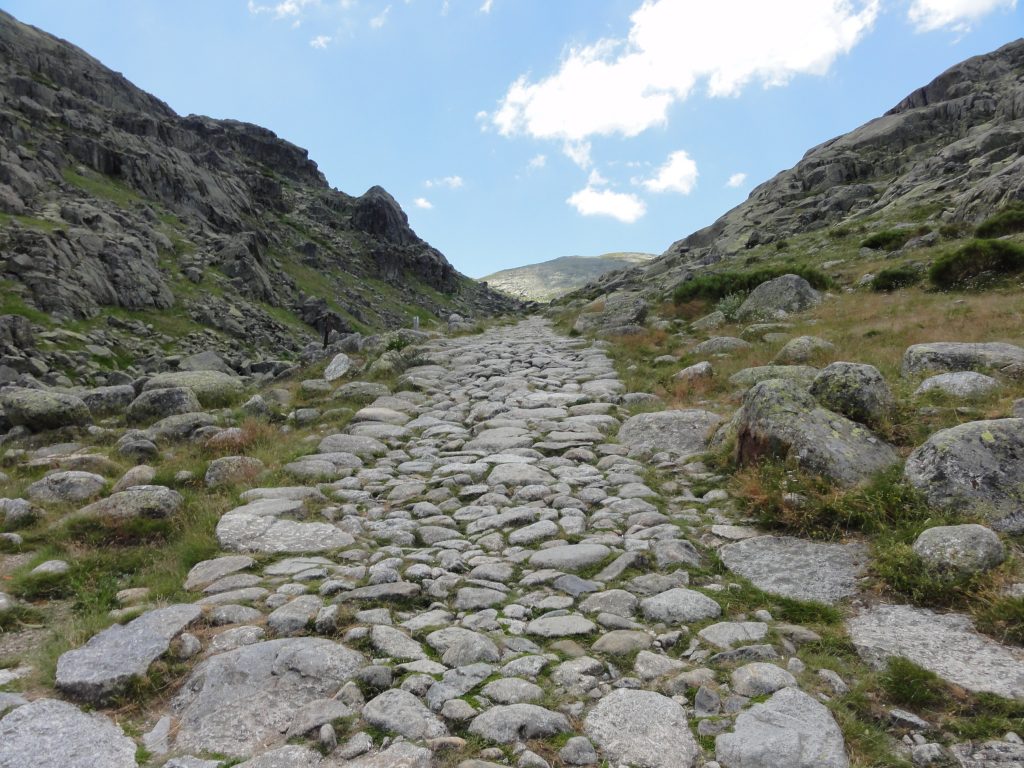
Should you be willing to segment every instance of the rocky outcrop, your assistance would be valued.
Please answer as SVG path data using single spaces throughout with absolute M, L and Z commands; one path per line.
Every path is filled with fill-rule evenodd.
M 1024 42 L 1018 39 L 993 52 L 962 61 L 910 95 L 885 114 L 860 127 L 809 150 L 797 164 L 754 188 L 746 200 L 710 225 L 672 244 L 658 259 L 627 271 L 611 272 L 578 291 L 588 299 L 613 290 L 643 290 L 655 293 L 676 285 L 707 266 L 736 257 L 759 245 L 772 244 L 784 248 L 787 236 L 831 226 L 857 216 L 927 207 L 942 211 L 942 221 L 976 223 L 1008 202 L 1024 197 Z
M 442 254 L 417 236 L 396 201 L 379 186 L 356 198 L 333 189 L 305 150 L 256 125 L 192 115 L 184 117 L 74 46 L 0 13 L 0 212 L 17 216 L 0 230 L 0 275 L 8 294 L 56 319 L 93 319 L 110 307 L 187 319 L 197 334 L 210 330 L 220 349 L 237 354 L 276 350 L 295 352 L 322 329 L 317 325 L 332 312 L 336 329 L 349 328 L 352 321 L 379 327 L 407 325 L 410 316 L 401 308 L 414 306 L 443 318 L 454 308 L 470 316 L 515 307 L 515 302 L 459 275 Z M 7 324 L 0 329 L 0 345 L 24 349 L 32 330 Z M 303 333 L 281 311 L 312 326 Z M 319 299 L 323 307 L 310 317 L 303 308 Z M 205 351 L 179 340 L 182 353 Z M 423 284 L 446 296 L 443 301 L 422 289 Z

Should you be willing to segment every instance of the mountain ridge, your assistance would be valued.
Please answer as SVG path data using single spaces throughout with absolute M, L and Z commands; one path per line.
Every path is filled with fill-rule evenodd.
M 592 257 L 575 255 L 559 257 L 542 262 L 498 271 L 478 279 L 492 287 L 517 298 L 543 302 L 555 299 L 585 284 L 588 280 L 614 270 L 622 269 L 655 258 L 654 254 L 635 252 L 611 252 Z

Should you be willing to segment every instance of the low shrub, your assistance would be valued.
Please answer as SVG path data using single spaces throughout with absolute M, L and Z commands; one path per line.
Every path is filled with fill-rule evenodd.
M 869 249 L 891 251 L 896 250 L 903 246 L 913 235 L 912 230 L 885 230 L 875 233 L 867 237 L 861 244 L 861 246 Z
M 697 299 L 712 301 L 718 301 L 730 295 L 747 293 L 766 281 L 788 274 L 796 274 L 808 281 L 813 287 L 820 290 L 830 288 L 833 282 L 825 273 L 813 267 L 801 265 L 781 265 L 746 271 L 726 271 L 702 274 L 675 287 L 672 300 L 678 305 Z
M 746 299 L 747 293 L 733 293 L 724 297 L 717 302 L 715 309 L 722 312 L 726 319 L 731 322 L 736 321 L 738 311 Z
M 1000 276 L 1018 273 L 1024 270 L 1024 245 L 1008 241 L 1000 240 L 974 239 L 959 248 L 938 258 L 932 265 L 928 274 L 930 281 L 938 287 L 946 289 L 958 287 L 962 288 L 975 287 Z
M 995 238 L 1024 231 L 1024 202 L 1016 202 L 1010 204 L 1002 210 L 983 221 L 975 230 L 976 236 L 980 238 Z
M 888 697 L 896 703 L 916 709 L 934 707 L 942 703 L 947 697 L 946 686 L 936 674 L 902 657 L 889 658 L 886 669 L 881 675 L 880 682 Z
M 898 266 L 883 269 L 875 275 L 870 284 L 871 290 L 879 292 L 887 292 L 914 285 L 920 281 L 921 276 L 917 269 L 907 266 Z

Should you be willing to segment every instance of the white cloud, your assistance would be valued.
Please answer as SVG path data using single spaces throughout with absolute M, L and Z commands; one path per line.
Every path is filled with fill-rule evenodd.
M 959 31 L 966 31 L 972 22 L 987 14 L 1000 8 L 1010 10 L 1016 8 L 1016 0 L 913 0 L 907 16 L 918 32 L 933 31 L 947 26 Z
M 458 189 L 464 186 L 464 181 L 462 177 L 457 175 L 445 177 L 426 181 L 425 185 L 427 188 L 444 187 L 451 189 Z
M 592 163 L 591 154 L 592 144 L 588 141 L 566 141 L 563 146 L 563 153 L 582 169 L 586 170 Z
M 743 185 L 747 178 L 747 173 L 739 172 L 731 175 L 726 183 L 726 186 L 732 188 L 737 188 Z
M 310 40 L 310 46 L 316 49 L 326 49 L 332 40 L 331 36 L 323 35 L 319 35 Z
M 483 4 L 480 7 L 480 12 L 485 14 L 489 14 L 493 8 L 493 4 L 494 0 L 484 0 Z
M 633 223 L 645 215 L 646 211 L 646 204 L 634 194 L 618 193 L 608 189 L 595 189 L 589 186 L 573 194 L 566 202 L 577 210 L 583 216 L 608 216 L 625 223 Z
M 685 195 L 692 191 L 697 181 L 698 173 L 696 164 L 686 151 L 680 150 L 671 153 L 666 161 L 658 170 L 655 176 L 642 182 L 643 186 L 652 192 L 658 193 L 669 192 L 678 192 Z
M 602 39 L 592 45 L 571 49 L 555 74 L 535 82 L 523 75 L 510 86 L 491 120 L 503 135 L 524 133 L 535 137 L 579 141 L 594 135 L 634 135 L 667 122 L 668 110 L 675 103 L 686 99 L 699 82 L 705 82 L 710 96 L 735 96 L 752 80 L 771 87 L 784 84 L 797 74 L 824 75 L 838 55 L 848 52 L 872 26 L 878 14 L 880 0 L 787 0 L 778 3 L 761 0 L 717 0 L 711 4 L 689 0 L 646 0 L 632 16 L 628 39 Z
M 592 169 L 588 177 L 587 184 L 588 187 L 598 187 L 608 185 L 609 183 L 608 179 L 602 176 L 597 169 Z
M 428 210 L 434 207 L 432 203 L 425 198 L 419 197 L 414 200 L 415 207 L 422 209 Z
M 390 14 L 391 8 L 389 4 L 381 13 L 370 19 L 369 24 L 372 29 L 381 29 L 386 23 Z
M 528 167 L 531 169 L 543 169 L 546 165 L 547 159 L 546 155 L 542 154 L 538 154 L 529 160 Z
M 321 0 L 282 0 L 279 2 L 267 5 L 258 4 L 253 0 L 249 0 L 248 5 L 249 12 L 254 14 L 271 13 L 278 19 L 298 17 L 307 6 L 318 6 Z

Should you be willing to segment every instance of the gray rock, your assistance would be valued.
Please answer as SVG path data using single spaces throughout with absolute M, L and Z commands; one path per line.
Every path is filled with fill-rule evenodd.
M 618 441 L 629 448 L 631 453 L 639 455 L 667 452 L 683 457 L 701 453 L 707 449 L 711 434 L 723 419 L 710 411 L 692 409 L 688 410 L 674 410 L 639 414 L 627 419 L 619 429 Z
M 858 580 L 863 574 L 868 558 L 867 548 L 860 544 L 837 544 L 808 541 L 791 537 L 761 536 L 725 545 L 718 551 L 723 563 L 732 571 L 748 579 L 759 589 L 794 599 L 833 604 L 856 593 Z
M 736 460 L 743 465 L 769 457 L 793 460 L 805 470 L 825 476 L 842 485 L 850 486 L 864 481 L 873 475 L 898 463 L 899 457 L 891 447 L 864 427 L 840 415 L 820 407 L 808 392 L 795 383 L 777 379 L 761 381 L 744 395 L 743 404 L 729 424 L 716 435 L 715 442 L 720 444 L 734 438 Z
M 1024 651 L 1002 645 L 977 633 L 968 617 L 960 614 L 937 614 L 932 611 L 908 606 L 879 604 L 848 620 L 847 627 L 851 640 L 862 657 L 869 663 L 881 668 L 891 657 L 903 657 L 972 692 L 986 692 L 1013 699 L 1024 699 Z
M 41 503 L 71 503 L 85 501 L 99 494 L 106 485 L 106 480 L 102 476 L 89 472 L 74 470 L 54 472 L 29 485 L 25 493 L 31 500 Z
M 240 378 L 217 371 L 179 371 L 156 374 L 145 383 L 143 390 L 148 391 L 160 389 L 181 387 L 191 389 L 202 404 L 208 407 L 229 404 L 240 396 L 245 389 Z
M 116 493 L 82 508 L 77 514 L 83 517 L 101 518 L 108 520 L 126 520 L 138 518 L 155 519 L 163 519 L 173 516 L 181 507 L 184 501 L 180 494 L 168 487 L 156 485 L 139 485 Z
M 432 754 L 429 749 L 417 746 L 408 742 L 398 742 L 381 751 L 368 753 L 351 760 L 340 757 L 330 756 L 321 763 L 319 768 L 432 768 Z
M 559 752 L 559 756 L 563 763 L 570 765 L 596 765 L 599 761 L 598 755 L 590 741 L 586 737 L 576 736 L 569 739 Z
M 321 768 L 321 754 L 310 747 L 295 745 L 290 745 L 270 750 L 256 757 L 238 764 L 237 768 Z
M 315 595 L 300 595 L 273 611 L 267 618 L 267 626 L 276 635 L 280 637 L 294 636 L 303 634 L 311 624 L 317 615 L 323 604 L 322 599 Z
M 718 617 L 721 613 L 721 608 L 718 603 L 700 592 L 678 587 L 644 599 L 640 603 L 641 611 L 648 620 L 664 622 L 670 624 L 683 624 Z
M 198 752 L 218 752 L 235 757 L 249 757 L 259 748 L 282 743 L 289 726 L 301 708 L 313 701 L 333 696 L 365 662 L 360 654 L 330 640 L 314 638 L 291 638 L 256 643 L 210 657 L 195 668 L 171 704 L 180 721 L 174 747 L 179 750 Z
M 15 426 L 23 426 L 35 432 L 72 426 L 83 426 L 91 423 L 92 417 L 88 407 L 80 398 L 73 395 L 38 389 L 7 387 L 0 395 L 0 403 L 8 421 Z
M 324 377 L 329 383 L 343 377 L 348 372 L 351 367 L 351 360 L 345 353 L 339 353 L 333 358 L 326 368 L 324 373 Z
M 752 662 L 734 670 L 730 678 L 733 691 L 743 696 L 752 697 L 769 694 L 789 686 L 796 686 L 796 680 L 789 672 L 773 664 L 762 662 Z
M 811 697 L 796 688 L 785 688 L 775 693 L 767 702 L 754 706 L 737 717 L 733 733 L 719 735 L 716 739 L 716 758 L 723 768 L 845 768 L 849 765 L 842 733 L 828 709 Z
M 191 389 L 180 387 L 170 387 L 143 392 L 128 405 L 125 414 L 128 423 L 133 424 L 147 423 L 170 416 L 198 412 L 202 411 L 202 406 L 195 394 Z
M 743 322 L 755 320 L 774 320 L 784 318 L 790 314 L 804 311 L 821 303 L 821 296 L 804 278 L 791 274 L 787 274 L 762 283 L 751 292 L 737 311 L 737 319 Z
M 52 699 L 40 699 L 15 709 L 0 720 L 0 768 L 24 768 L 29 765 L 38 768 L 136 768 L 136 745 L 118 726 L 101 713 L 87 714 L 70 704 Z
M 208 466 L 204 479 L 205 485 L 209 488 L 214 488 L 242 484 L 252 485 L 265 468 L 263 462 L 256 458 L 247 456 L 225 456 L 213 460 Z
M 583 726 L 585 732 L 611 765 L 632 765 L 650 768 L 691 768 L 702 752 L 690 731 L 684 708 L 672 699 L 652 691 L 618 689 L 605 696 L 586 716 Z
M 388 450 L 385 444 L 371 437 L 342 434 L 336 434 L 325 437 L 319 444 L 318 451 L 322 453 L 347 453 L 355 455 L 365 460 L 369 460 L 379 456 L 383 456 Z
M 600 544 L 583 544 L 577 544 L 553 547 L 536 551 L 529 559 L 530 565 L 536 568 L 548 568 L 566 571 L 577 571 L 592 565 L 599 563 L 608 557 L 610 550 L 607 546 Z
M 927 529 L 920 534 L 913 545 L 913 550 L 928 566 L 937 571 L 966 574 L 980 573 L 991 569 L 1003 562 L 1005 558 L 1005 550 L 997 534 L 983 526 L 974 524 L 951 526 L 938 526 Z
M 122 413 L 135 398 L 135 390 L 131 385 L 126 384 L 93 388 L 82 392 L 79 396 L 89 409 L 93 417 L 98 417 L 116 415 Z
M 579 315 L 574 325 L 574 330 L 579 333 L 600 332 L 612 332 L 626 327 L 643 325 L 648 309 L 646 301 L 638 295 L 629 293 L 615 293 L 603 296 L 586 306 Z
M 579 615 L 572 614 L 561 616 L 545 616 L 532 620 L 526 627 L 527 634 L 543 637 L 563 637 L 585 635 L 595 631 L 597 627 L 593 622 Z
M 1001 388 L 1001 384 L 995 379 L 986 375 L 970 371 L 960 371 L 941 374 L 925 379 L 915 391 L 914 396 L 919 397 L 932 393 L 936 393 L 963 400 L 983 399 L 995 393 Z
M 311 553 L 329 551 L 350 546 L 355 541 L 351 535 L 327 523 L 308 523 L 279 518 L 274 514 L 267 514 L 256 508 L 260 501 L 233 510 L 221 517 L 216 528 L 218 540 L 224 549 L 232 551 L 268 553 Z
M 930 505 L 945 510 L 984 517 L 995 530 L 1018 533 L 1024 530 L 1024 419 L 1012 418 L 967 423 L 937 432 L 911 454 L 905 465 L 904 476 L 914 487 L 923 492 Z
M 763 622 L 743 621 L 745 622 L 722 622 L 707 626 L 698 632 L 698 637 L 708 643 L 724 650 L 728 649 L 738 644 L 756 642 L 766 638 L 769 626 Z
M 495 706 L 474 718 L 469 727 L 469 733 L 500 744 L 509 744 L 519 741 L 548 738 L 558 734 L 571 732 L 571 726 L 565 716 L 536 705 L 520 703 L 516 704 Z
M 428 658 L 419 643 L 400 630 L 386 625 L 378 624 L 371 629 L 370 640 L 375 649 L 386 656 L 403 661 L 410 661 Z
M 809 387 L 819 372 L 818 368 L 802 365 L 768 365 L 742 369 L 729 377 L 729 382 L 735 386 L 745 388 L 749 388 L 762 381 L 770 379 L 783 379 L 792 381 L 802 386 Z
M 236 374 L 226 362 L 215 352 L 211 350 L 206 350 L 182 358 L 178 363 L 178 369 L 182 371 L 217 371 L 232 376 Z
M 906 377 L 926 373 L 936 373 L 960 371 L 975 371 L 981 369 L 1002 370 L 1007 369 L 1016 370 L 1024 365 L 1024 348 L 1010 344 L 998 342 L 982 343 L 937 342 L 914 345 L 908 348 L 904 354 L 901 366 L 901 374 Z
M 411 740 L 421 740 L 440 737 L 447 734 L 447 728 L 415 695 L 400 689 L 393 689 L 384 692 L 367 702 L 362 712 L 363 719 L 370 725 L 393 733 L 397 733 Z
M 787 342 L 777 354 L 773 362 L 778 365 L 792 365 L 805 364 L 816 358 L 831 355 L 836 351 L 834 345 L 823 339 L 813 336 L 800 336 Z
M 95 704 L 105 703 L 124 690 L 133 679 L 145 676 L 151 663 L 167 652 L 172 640 L 201 616 L 201 608 L 195 605 L 181 604 L 150 611 L 124 625 L 113 625 L 94 636 L 82 647 L 62 654 L 57 663 L 55 684 L 57 688 L 69 696 Z
M 190 570 L 184 585 L 185 589 L 191 591 L 201 589 L 226 576 L 252 567 L 255 563 L 254 559 L 245 555 L 230 555 L 199 562 Z
M 854 421 L 871 426 L 878 426 L 890 416 L 895 403 L 892 393 L 882 374 L 874 366 L 844 362 L 837 362 L 829 365 L 818 373 L 811 385 L 810 392 L 824 408 L 841 414 Z
M 481 690 L 482 695 L 499 704 L 505 704 L 526 703 L 539 700 L 545 696 L 542 687 L 528 681 L 513 677 L 506 677 L 487 683 Z
M 698 344 L 691 350 L 691 355 L 710 355 L 729 354 L 740 351 L 744 351 L 752 348 L 751 343 L 742 339 L 729 336 L 716 336 Z

